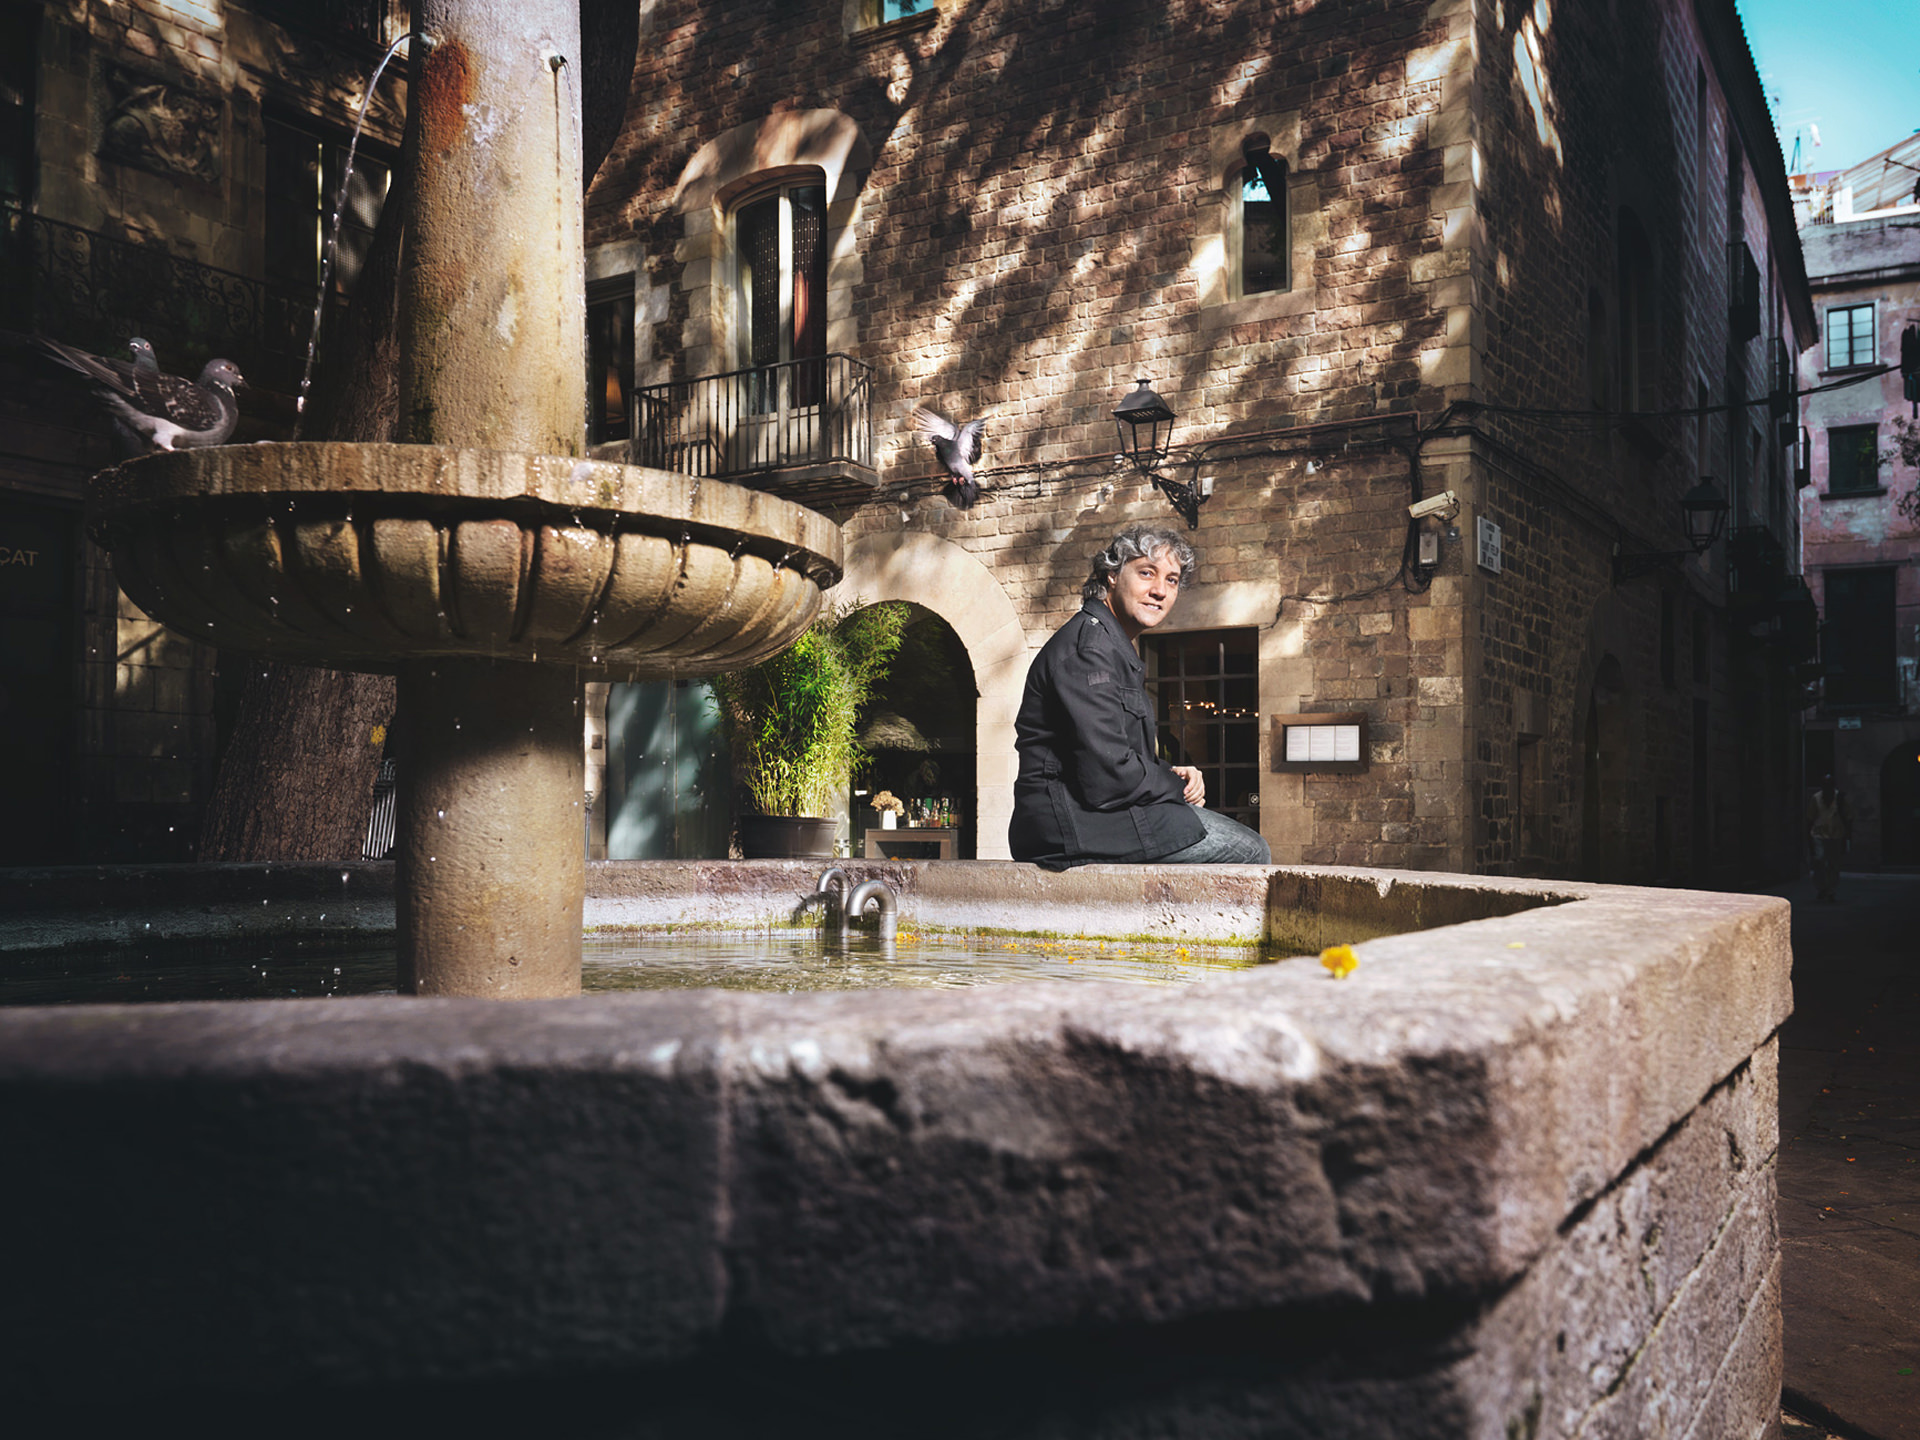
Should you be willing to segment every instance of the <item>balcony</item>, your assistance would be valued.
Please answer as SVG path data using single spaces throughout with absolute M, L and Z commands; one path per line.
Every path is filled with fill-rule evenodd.
M 297 390 L 316 299 L 316 289 L 273 286 L 240 274 L 176 257 L 161 249 L 107 236 L 7 205 L 0 207 L 0 327 L 18 332 L 44 334 L 98 353 L 120 357 L 128 339 L 139 334 L 154 342 L 164 369 L 189 373 L 215 354 L 235 360 L 253 388 L 291 395 Z M 329 309 L 327 328 L 337 325 L 340 300 Z
M 288 30 L 305 33 L 340 47 L 376 55 L 406 31 L 410 14 L 405 0 L 255 0 L 254 9 Z
M 804 503 L 832 505 L 869 497 L 879 481 L 873 466 L 872 368 L 846 354 L 828 355 L 649 387 L 634 392 L 632 463 L 769 490 Z

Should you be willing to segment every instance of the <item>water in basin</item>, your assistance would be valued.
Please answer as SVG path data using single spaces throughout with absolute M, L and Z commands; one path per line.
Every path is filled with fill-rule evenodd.
M 890 951 L 869 936 L 855 935 L 843 949 L 806 930 L 728 931 L 590 933 L 584 941 L 583 988 L 587 993 L 706 987 L 779 992 L 886 987 L 950 988 L 1039 980 L 1096 980 L 1146 984 L 1180 984 L 1252 966 L 1267 957 L 1247 946 L 1044 939 L 981 934 L 904 933 Z M 391 936 L 372 934 L 303 939 L 197 939 L 8 956 L 0 965 L 0 1004 L 114 1003 L 393 994 L 396 959 Z

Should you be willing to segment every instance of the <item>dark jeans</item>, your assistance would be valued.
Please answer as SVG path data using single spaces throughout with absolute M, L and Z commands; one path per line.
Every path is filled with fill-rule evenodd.
M 1205 828 L 1202 838 L 1186 848 L 1152 859 L 1151 864 L 1217 864 L 1230 863 L 1271 864 L 1271 854 L 1269 845 L 1258 833 L 1237 821 L 1209 809 L 1200 808 L 1197 812 Z

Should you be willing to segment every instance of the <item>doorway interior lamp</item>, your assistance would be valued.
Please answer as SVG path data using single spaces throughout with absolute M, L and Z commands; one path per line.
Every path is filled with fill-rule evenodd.
M 1626 554 L 1616 549 L 1613 558 L 1613 576 L 1616 584 L 1643 576 L 1692 557 L 1702 555 L 1721 538 L 1729 513 L 1729 506 L 1723 494 L 1711 478 L 1703 476 L 1680 500 L 1683 527 L 1689 543 L 1688 550 Z
M 1166 477 L 1159 473 L 1169 454 L 1175 415 L 1166 402 L 1151 389 L 1149 379 L 1139 378 L 1136 390 L 1126 396 L 1113 411 L 1122 456 L 1131 461 L 1135 469 L 1165 494 L 1175 510 L 1186 519 L 1189 529 L 1197 529 L 1199 508 L 1210 490 L 1210 481 L 1198 480 L 1191 484 Z

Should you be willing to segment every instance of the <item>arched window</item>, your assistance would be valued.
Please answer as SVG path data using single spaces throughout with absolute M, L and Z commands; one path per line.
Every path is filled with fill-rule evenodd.
M 823 179 L 813 174 L 752 195 L 733 209 L 734 368 L 766 371 L 753 388 L 755 410 L 763 412 L 782 402 L 805 405 L 819 402 L 827 333 L 827 193 Z
M 1237 176 L 1238 204 L 1236 290 L 1241 297 L 1289 289 L 1290 236 L 1285 163 L 1271 154 L 1267 135 L 1255 133 L 1242 142 L 1246 163 Z

